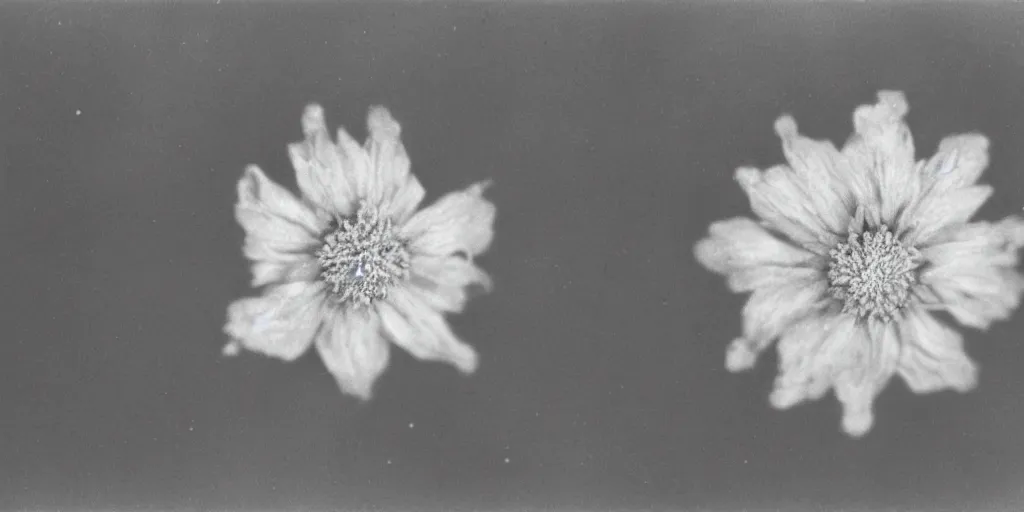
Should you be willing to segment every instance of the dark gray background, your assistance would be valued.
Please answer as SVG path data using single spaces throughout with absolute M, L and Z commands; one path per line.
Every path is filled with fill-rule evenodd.
M 1021 315 L 984 333 L 968 332 L 968 349 L 983 369 L 974 394 L 915 397 L 896 382 L 879 398 L 875 431 L 859 442 L 841 435 L 833 397 L 780 414 L 766 403 L 776 361 L 772 354 L 750 375 L 724 371 L 724 346 L 738 333 L 742 298 L 693 262 L 691 248 L 711 221 L 750 211 L 731 173 L 739 164 L 772 165 L 783 158 L 771 124 L 783 112 L 793 113 L 806 133 L 840 142 L 851 132 L 851 111 L 884 87 L 907 91 L 918 152 L 929 155 L 944 134 L 978 129 L 992 137 L 992 164 L 984 179 L 998 188 L 980 216 L 990 220 L 1020 210 L 1024 143 L 1024 11 L 1019 7 L 752 6 L 387 4 L 55 5 L 41 2 L 0 6 L 0 186 L 2 190 L 0 394 L 0 508 L 239 508 L 443 510 L 546 508 L 740 510 L 1014 510 L 1024 499 Z M 343 124 L 362 139 L 367 107 L 382 102 L 403 123 L 405 143 L 430 199 L 480 179 L 495 178 L 491 195 L 499 208 L 496 243 L 482 262 L 495 275 L 497 290 L 450 321 L 483 357 L 478 375 L 462 379 L 453 369 L 397 355 L 367 406 L 343 397 L 314 355 L 290 365 L 251 356 L 221 360 L 221 328 L 228 302 L 251 293 L 232 208 L 243 165 L 256 162 L 276 181 L 295 187 L 284 145 L 300 138 L 299 115 L 309 100 L 324 104 L 331 127 Z

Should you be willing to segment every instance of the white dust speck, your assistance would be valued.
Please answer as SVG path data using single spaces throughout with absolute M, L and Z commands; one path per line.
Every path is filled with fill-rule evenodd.
M 508 464 L 510 461 L 510 459 L 506 457 L 505 459 L 504 457 L 504 463 Z
M 409 423 L 408 427 L 409 429 L 413 429 L 415 425 L 414 423 Z
M 76 110 L 76 116 L 80 116 L 82 113 L 83 112 L 79 109 L 80 110 Z

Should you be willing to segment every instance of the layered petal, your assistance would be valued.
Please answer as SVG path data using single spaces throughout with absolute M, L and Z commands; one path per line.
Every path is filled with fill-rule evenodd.
M 371 171 L 369 158 L 365 150 L 341 127 L 337 133 L 337 143 L 331 140 L 326 124 L 323 108 L 319 105 L 311 104 L 304 111 L 302 118 L 303 141 L 288 145 L 288 151 L 292 164 L 295 169 L 297 183 L 305 198 L 315 206 L 324 218 L 352 216 L 360 198 L 365 196 L 365 192 L 370 186 Z
M 441 313 L 430 307 L 422 294 L 412 288 L 396 287 L 385 301 L 377 303 L 376 310 L 380 317 L 384 331 L 391 340 L 414 357 L 421 360 L 446 362 L 453 365 L 462 372 L 466 374 L 474 372 L 478 364 L 478 357 L 474 349 L 460 340 L 451 330 Z
M 382 212 L 401 224 L 416 210 L 426 193 L 418 178 L 410 172 L 411 163 L 400 137 L 402 128 L 385 107 L 375 106 L 370 109 L 367 122 L 369 135 L 365 147 L 377 185 L 366 192 L 370 195 L 367 199 L 373 203 L 381 205 Z
M 880 91 L 876 105 L 861 105 L 855 111 L 853 117 L 855 133 L 841 151 L 849 162 L 853 173 L 862 173 L 861 186 L 854 189 L 858 194 L 858 203 L 868 208 L 869 213 L 874 211 L 873 206 L 877 204 L 880 217 L 877 221 L 891 225 L 900 212 L 916 197 L 921 186 L 919 173 L 915 170 L 914 145 L 910 130 L 903 120 L 909 108 L 903 94 L 896 91 Z
M 247 258 L 254 261 L 292 262 L 318 244 L 317 235 L 320 225 L 319 221 L 313 213 L 284 188 L 269 180 L 257 166 L 248 166 L 237 186 L 238 198 L 235 208 L 236 219 L 246 232 L 243 251 Z
M 371 310 L 335 310 L 324 328 L 316 338 L 316 347 L 325 366 L 335 379 L 342 392 L 364 400 L 371 399 L 375 382 L 388 366 L 390 349 L 380 332 L 380 320 Z
M 799 248 L 779 239 L 749 218 L 732 218 L 712 223 L 709 229 L 709 236 L 699 241 L 694 248 L 695 257 L 702 265 L 714 272 L 728 276 L 730 288 L 735 292 L 748 291 L 796 279 L 806 279 L 820 272 L 815 266 L 820 264 L 821 258 L 809 251 Z
M 479 182 L 463 190 L 447 194 L 430 206 L 414 214 L 400 230 L 401 235 L 410 241 L 409 246 L 414 253 L 436 256 L 446 256 L 458 253 L 471 257 L 486 251 L 493 238 L 493 225 L 497 209 L 491 202 L 483 197 L 483 193 L 489 185 L 489 182 Z
M 321 284 L 297 282 L 272 287 L 262 296 L 237 300 L 229 306 L 224 332 L 232 338 L 231 346 L 239 345 L 251 351 L 288 361 L 296 359 L 307 350 L 323 321 L 323 293 Z
M 799 180 L 792 170 L 778 165 L 763 172 L 754 168 L 742 167 L 736 171 L 735 178 L 748 196 L 752 211 L 771 228 L 783 234 L 804 248 L 817 254 L 826 254 L 828 250 L 838 239 L 818 215 Z
M 900 338 L 902 342 L 902 351 L 899 358 L 898 373 L 914 393 L 928 393 L 951 388 L 962 393 L 975 388 L 977 377 L 977 367 L 964 351 L 962 334 L 942 324 L 929 313 L 913 307 L 908 312 L 904 321 L 900 326 Z
M 475 286 L 486 293 L 491 290 L 492 282 L 488 274 L 468 259 L 458 256 L 414 256 L 410 264 L 412 284 L 419 288 L 420 294 L 430 307 L 443 312 L 461 312 L 467 303 L 469 288 Z
M 1018 254 L 1022 241 L 1019 235 L 1024 226 L 1024 221 L 1018 217 L 1011 217 L 997 224 L 983 223 L 974 223 L 963 226 L 949 236 L 947 241 L 933 245 L 922 250 L 922 254 L 931 264 L 920 276 L 921 283 L 929 287 L 952 316 L 965 325 L 985 330 L 994 321 L 1006 319 L 1019 305 L 1021 293 L 1024 289 L 1024 278 L 1017 272 Z

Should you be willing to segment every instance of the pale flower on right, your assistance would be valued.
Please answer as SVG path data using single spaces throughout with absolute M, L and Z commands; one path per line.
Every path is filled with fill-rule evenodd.
M 726 365 L 731 372 L 750 369 L 760 353 L 778 339 L 779 369 L 769 401 L 779 410 L 822 397 L 831 388 L 842 406 L 842 429 L 851 436 L 863 436 L 874 425 L 873 402 L 894 375 L 899 375 L 915 394 L 950 389 L 965 392 L 976 387 L 977 367 L 964 351 L 962 335 L 932 314 L 941 310 L 963 325 L 984 330 L 994 321 L 1007 319 L 1019 304 L 1024 278 L 1017 270 L 1018 251 L 1024 244 L 1024 219 L 1014 215 L 995 223 L 968 221 L 992 193 L 992 186 L 975 184 L 988 162 L 988 140 L 980 134 L 953 135 L 942 140 L 934 157 L 916 162 L 911 134 L 903 119 L 909 108 L 902 92 L 882 91 L 876 104 L 860 106 L 853 114 L 855 133 L 840 151 L 830 142 L 802 137 L 792 117 L 782 116 L 775 124 L 788 164 L 767 169 L 741 168 L 734 174 L 760 221 L 739 217 L 715 222 L 695 248 L 695 256 L 707 269 L 726 276 L 732 292 L 752 292 L 743 310 L 742 333 L 727 349 Z

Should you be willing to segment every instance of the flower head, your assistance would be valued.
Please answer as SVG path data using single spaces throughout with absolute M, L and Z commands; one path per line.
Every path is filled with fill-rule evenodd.
M 858 107 L 853 115 L 855 133 L 840 151 L 831 143 L 801 136 L 793 119 L 785 115 L 775 123 L 788 164 L 767 169 L 739 168 L 735 174 L 760 222 L 743 217 L 717 221 L 695 248 L 695 256 L 707 269 L 726 276 L 732 292 L 752 292 L 743 312 L 743 335 L 730 343 L 726 360 L 730 372 L 751 368 L 760 352 L 778 339 L 779 370 L 770 399 L 780 409 L 819 398 L 832 388 L 843 407 L 843 430 L 854 437 L 865 434 L 873 424 L 872 404 L 894 374 L 899 375 L 916 394 L 948 389 L 964 392 L 976 386 L 976 366 L 965 353 L 961 334 L 932 315 L 941 310 L 963 325 L 984 330 L 994 321 L 1006 319 L 1019 304 L 1024 279 L 1017 271 L 1018 251 L 1024 243 L 1024 220 L 1014 215 L 996 223 L 968 221 L 993 192 L 991 186 L 975 184 L 988 162 L 988 140 L 980 134 L 953 135 L 944 139 L 933 157 L 915 162 L 913 139 L 903 119 L 908 107 L 902 92 L 882 91 L 876 104 Z
M 451 331 L 443 315 L 463 311 L 470 285 L 490 289 L 490 278 L 472 260 L 490 247 L 496 207 L 483 197 L 486 181 L 444 196 L 427 208 L 416 211 L 426 192 L 410 170 L 410 162 L 400 139 L 400 126 L 383 107 L 371 107 L 368 117 L 369 138 L 360 146 L 341 128 L 333 141 L 328 134 L 322 107 L 310 104 L 301 119 L 305 139 L 288 147 L 301 194 L 299 198 L 268 179 L 260 169 L 250 165 L 239 182 L 235 216 L 246 232 L 244 254 L 252 263 L 252 286 L 264 288 L 261 296 L 241 299 L 230 305 L 224 330 L 231 338 L 223 353 L 233 355 L 244 349 L 291 362 L 313 345 L 344 393 L 368 400 L 375 380 L 388 366 L 390 341 L 420 360 L 446 361 L 468 374 L 477 367 L 477 353 Z

